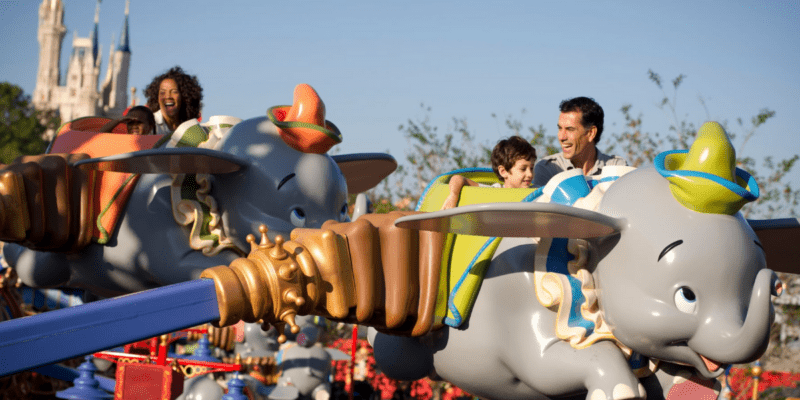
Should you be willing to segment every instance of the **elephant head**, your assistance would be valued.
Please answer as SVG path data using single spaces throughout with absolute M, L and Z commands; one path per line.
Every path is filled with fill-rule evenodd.
M 212 193 L 223 211 L 222 217 L 230 236 L 242 238 L 250 233 L 258 232 L 258 226 L 263 223 L 270 227 L 270 233 L 288 237 L 289 232 L 296 227 L 317 227 L 327 220 L 345 221 L 348 216 L 346 181 L 335 161 L 326 154 L 306 153 L 289 148 L 279 135 L 275 126 L 266 116 L 243 121 L 233 127 L 229 134 L 229 139 L 222 143 L 221 150 L 226 153 L 249 160 L 249 167 L 214 181 Z
M 635 351 L 658 359 L 691 365 L 708 379 L 723 373 L 722 364 L 749 362 L 759 357 L 767 348 L 770 326 L 774 316 L 770 296 L 780 291 L 780 284 L 775 273 L 767 269 L 764 249 L 757 236 L 739 211 L 742 205 L 758 197 L 758 187 L 746 171 L 734 169 L 735 153 L 722 127 L 715 123 L 707 123 L 699 130 L 697 139 L 689 151 L 663 153 L 655 161 L 655 168 L 641 170 L 623 177 L 606 193 L 599 210 L 602 214 L 622 216 L 625 220 L 624 230 L 595 270 L 599 299 L 606 318 L 618 340 Z

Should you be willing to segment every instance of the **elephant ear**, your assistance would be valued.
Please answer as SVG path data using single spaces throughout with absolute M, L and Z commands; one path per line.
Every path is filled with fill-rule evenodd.
M 794 218 L 787 218 L 783 219 L 753 220 L 748 220 L 748 222 L 758 237 L 761 245 L 764 250 L 767 263 L 767 267 L 774 271 L 787 273 L 800 274 L 800 219 Z
M 371 189 L 378 185 L 383 179 L 396 170 L 397 166 L 397 162 L 391 155 L 383 153 L 356 153 L 358 154 L 335 155 L 331 156 L 339 167 L 346 180 L 347 184 L 348 193 L 355 194 Z
M 151 149 L 119 154 L 103 157 L 87 159 L 75 163 L 74 165 L 87 169 L 131 173 L 212 174 L 221 174 L 235 172 L 245 167 L 250 163 L 246 160 L 223 152 L 203 148 L 185 147 L 175 148 Z
M 417 214 L 400 218 L 395 222 L 396 226 L 402 228 L 491 237 L 533 237 L 592 238 L 603 237 L 621 232 L 624 228 L 625 220 L 621 218 L 616 218 L 592 211 L 559 204 L 547 203 L 487 203 L 471 205 L 435 212 Z

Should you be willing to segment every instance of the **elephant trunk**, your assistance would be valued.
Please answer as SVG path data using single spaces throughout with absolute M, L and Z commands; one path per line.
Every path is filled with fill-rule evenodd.
M 727 364 L 751 362 L 759 358 L 766 350 L 769 340 L 769 331 L 774 318 L 774 309 L 771 302 L 771 295 L 776 294 L 776 285 L 780 282 L 777 276 L 772 270 L 764 269 L 757 274 L 744 322 L 738 330 L 724 328 L 717 323 L 711 322 L 708 327 L 717 334 L 713 335 L 702 335 L 689 341 L 689 346 L 702 355 L 718 362 Z

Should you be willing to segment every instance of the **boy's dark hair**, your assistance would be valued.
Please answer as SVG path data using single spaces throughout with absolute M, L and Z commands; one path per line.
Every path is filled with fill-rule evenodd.
M 154 114 L 148 107 L 139 105 L 141 106 L 136 106 L 129 109 L 125 116 L 128 121 L 137 121 L 142 123 L 145 127 L 144 134 L 150 134 L 155 133 L 156 123 L 155 124 Z
M 492 152 L 491 158 L 492 168 L 494 172 L 501 182 L 504 182 L 504 178 L 499 174 L 499 166 L 503 166 L 508 171 L 513 167 L 517 160 L 523 159 L 535 162 L 536 158 L 536 149 L 527 141 L 518 136 L 513 136 L 506 139 L 500 140 L 495 146 Z
M 155 133 L 156 123 L 155 124 L 154 114 L 148 107 L 139 105 L 141 106 L 135 106 L 129 109 L 125 115 L 121 118 L 110 121 L 100 128 L 100 132 L 112 132 L 115 127 L 120 124 L 127 124 L 131 122 L 138 122 L 144 124 L 144 135 Z
M 594 139 L 595 144 L 599 142 L 603 130 L 604 118 L 604 112 L 602 108 L 594 99 L 586 97 L 577 97 L 571 99 L 563 100 L 559 106 L 561 113 L 574 112 L 581 112 L 582 117 L 581 122 L 584 128 L 588 129 L 594 126 L 597 128 L 597 133 Z

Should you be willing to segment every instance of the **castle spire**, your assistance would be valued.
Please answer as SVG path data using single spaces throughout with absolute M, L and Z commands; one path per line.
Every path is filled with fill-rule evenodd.
M 56 107 L 54 101 L 60 80 L 60 57 L 63 39 L 66 33 L 66 28 L 63 23 L 64 10 L 61 0 L 43 0 L 39 8 L 39 24 L 38 28 L 39 56 L 37 79 L 33 97 L 33 104 L 38 109 L 52 109 Z
M 126 0 L 125 11 L 125 17 L 123 26 L 120 38 L 119 46 L 117 48 L 118 51 L 126 52 L 130 53 L 129 41 L 128 28 L 129 8 L 130 0 Z
M 92 40 L 92 45 L 93 59 L 97 60 L 99 49 L 98 37 L 99 35 L 99 17 L 101 0 L 97 0 L 96 8 L 95 12 L 94 21 L 94 30 L 91 36 Z

